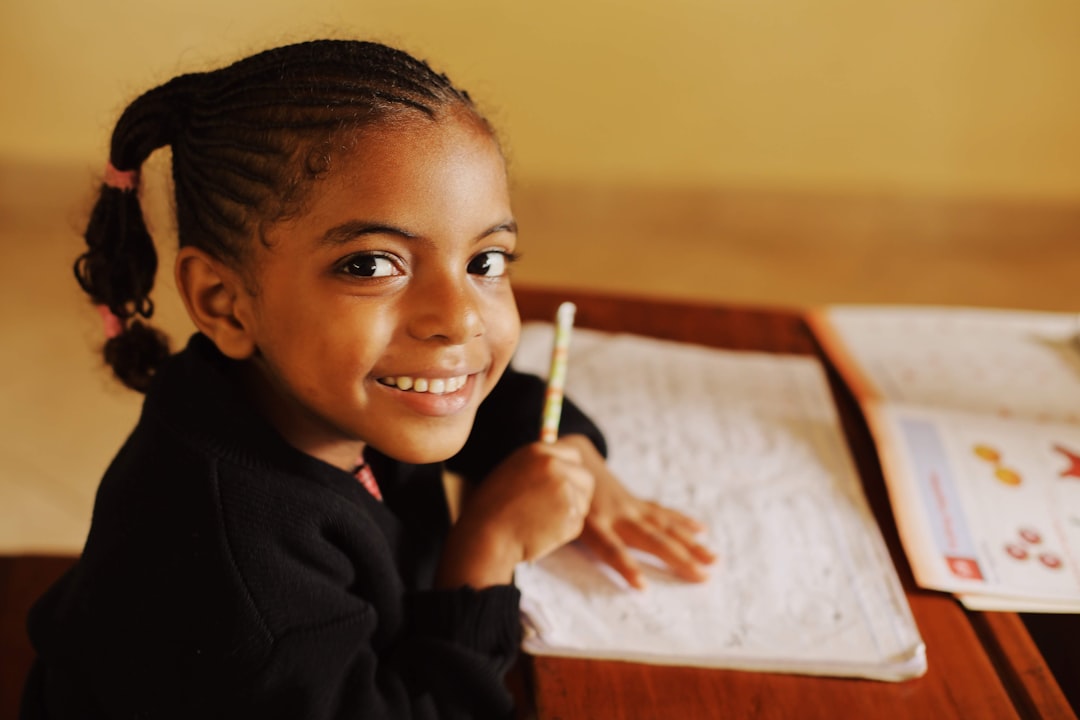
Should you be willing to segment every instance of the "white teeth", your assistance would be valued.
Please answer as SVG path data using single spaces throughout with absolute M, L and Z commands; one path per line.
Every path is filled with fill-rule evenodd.
M 381 378 L 380 382 L 385 385 L 396 387 L 400 390 L 434 394 L 439 395 L 458 391 L 466 384 L 468 377 L 463 375 L 449 378 L 414 378 L 406 376 L 388 377 Z

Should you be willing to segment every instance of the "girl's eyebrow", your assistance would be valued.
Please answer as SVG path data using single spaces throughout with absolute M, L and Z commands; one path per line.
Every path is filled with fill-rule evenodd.
M 373 223 L 362 221 L 348 221 L 326 231 L 319 240 L 320 245 L 336 246 L 350 241 L 358 237 L 369 235 L 395 235 L 404 239 L 418 239 L 417 235 L 398 227 L 383 223 Z M 511 219 L 492 226 L 478 235 L 476 239 L 479 240 L 500 232 L 508 232 L 516 235 L 518 231 L 518 226 L 515 220 Z
M 382 223 L 373 223 L 362 221 L 348 221 L 326 231 L 319 240 L 319 244 L 333 246 L 342 244 L 361 236 L 370 235 L 395 235 L 407 239 L 415 239 L 417 236 L 401 228 Z
M 479 235 L 477 239 L 482 239 L 499 232 L 508 232 L 515 235 L 518 233 L 518 226 L 515 220 L 511 219 L 494 226 Z

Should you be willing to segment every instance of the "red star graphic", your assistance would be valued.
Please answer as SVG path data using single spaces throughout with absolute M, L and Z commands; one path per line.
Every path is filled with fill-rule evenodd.
M 1054 444 L 1053 449 L 1066 457 L 1071 465 L 1060 473 L 1060 478 L 1065 478 L 1070 477 L 1080 479 L 1080 455 L 1071 451 L 1060 444 Z

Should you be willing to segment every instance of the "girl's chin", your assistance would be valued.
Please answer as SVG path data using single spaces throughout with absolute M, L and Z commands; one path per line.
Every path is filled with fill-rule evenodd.
M 463 448 L 471 430 L 471 422 L 461 429 L 444 429 L 440 431 L 421 433 L 414 442 L 409 438 L 400 435 L 385 443 L 374 442 L 368 443 L 381 453 L 400 462 L 416 465 L 442 463 L 455 455 Z

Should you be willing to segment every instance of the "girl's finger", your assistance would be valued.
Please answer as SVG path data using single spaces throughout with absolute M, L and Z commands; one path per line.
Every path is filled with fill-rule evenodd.
M 575 465 L 582 465 L 582 456 L 580 450 L 575 446 L 569 444 L 549 443 L 534 443 L 538 452 L 543 453 Z
M 672 526 L 668 531 L 678 541 L 683 544 L 694 559 L 703 564 L 710 564 L 714 562 L 717 556 L 711 549 L 697 541 L 695 534 L 687 532 L 681 528 Z
M 605 563 L 611 567 L 623 577 L 633 587 L 640 590 L 645 588 L 646 584 L 639 565 L 635 559 L 627 552 L 625 544 L 609 527 L 592 526 L 583 539 L 592 551 Z
M 708 576 L 686 546 L 663 529 L 639 524 L 626 524 L 619 528 L 619 534 L 629 546 L 652 554 L 667 564 L 678 577 L 694 582 L 704 581 Z
M 706 528 L 698 521 L 675 510 L 652 503 L 650 511 L 644 519 L 659 530 L 668 533 L 685 546 L 690 553 L 698 562 L 709 564 L 715 561 L 716 555 L 706 546 L 697 541 L 696 536 Z
M 694 534 L 703 532 L 707 529 L 701 522 L 674 509 L 668 508 L 653 502 L 648 503 L 649 511 L 645 514 L 654 522 L 664 528 L 675 526 L 685 533 Z

